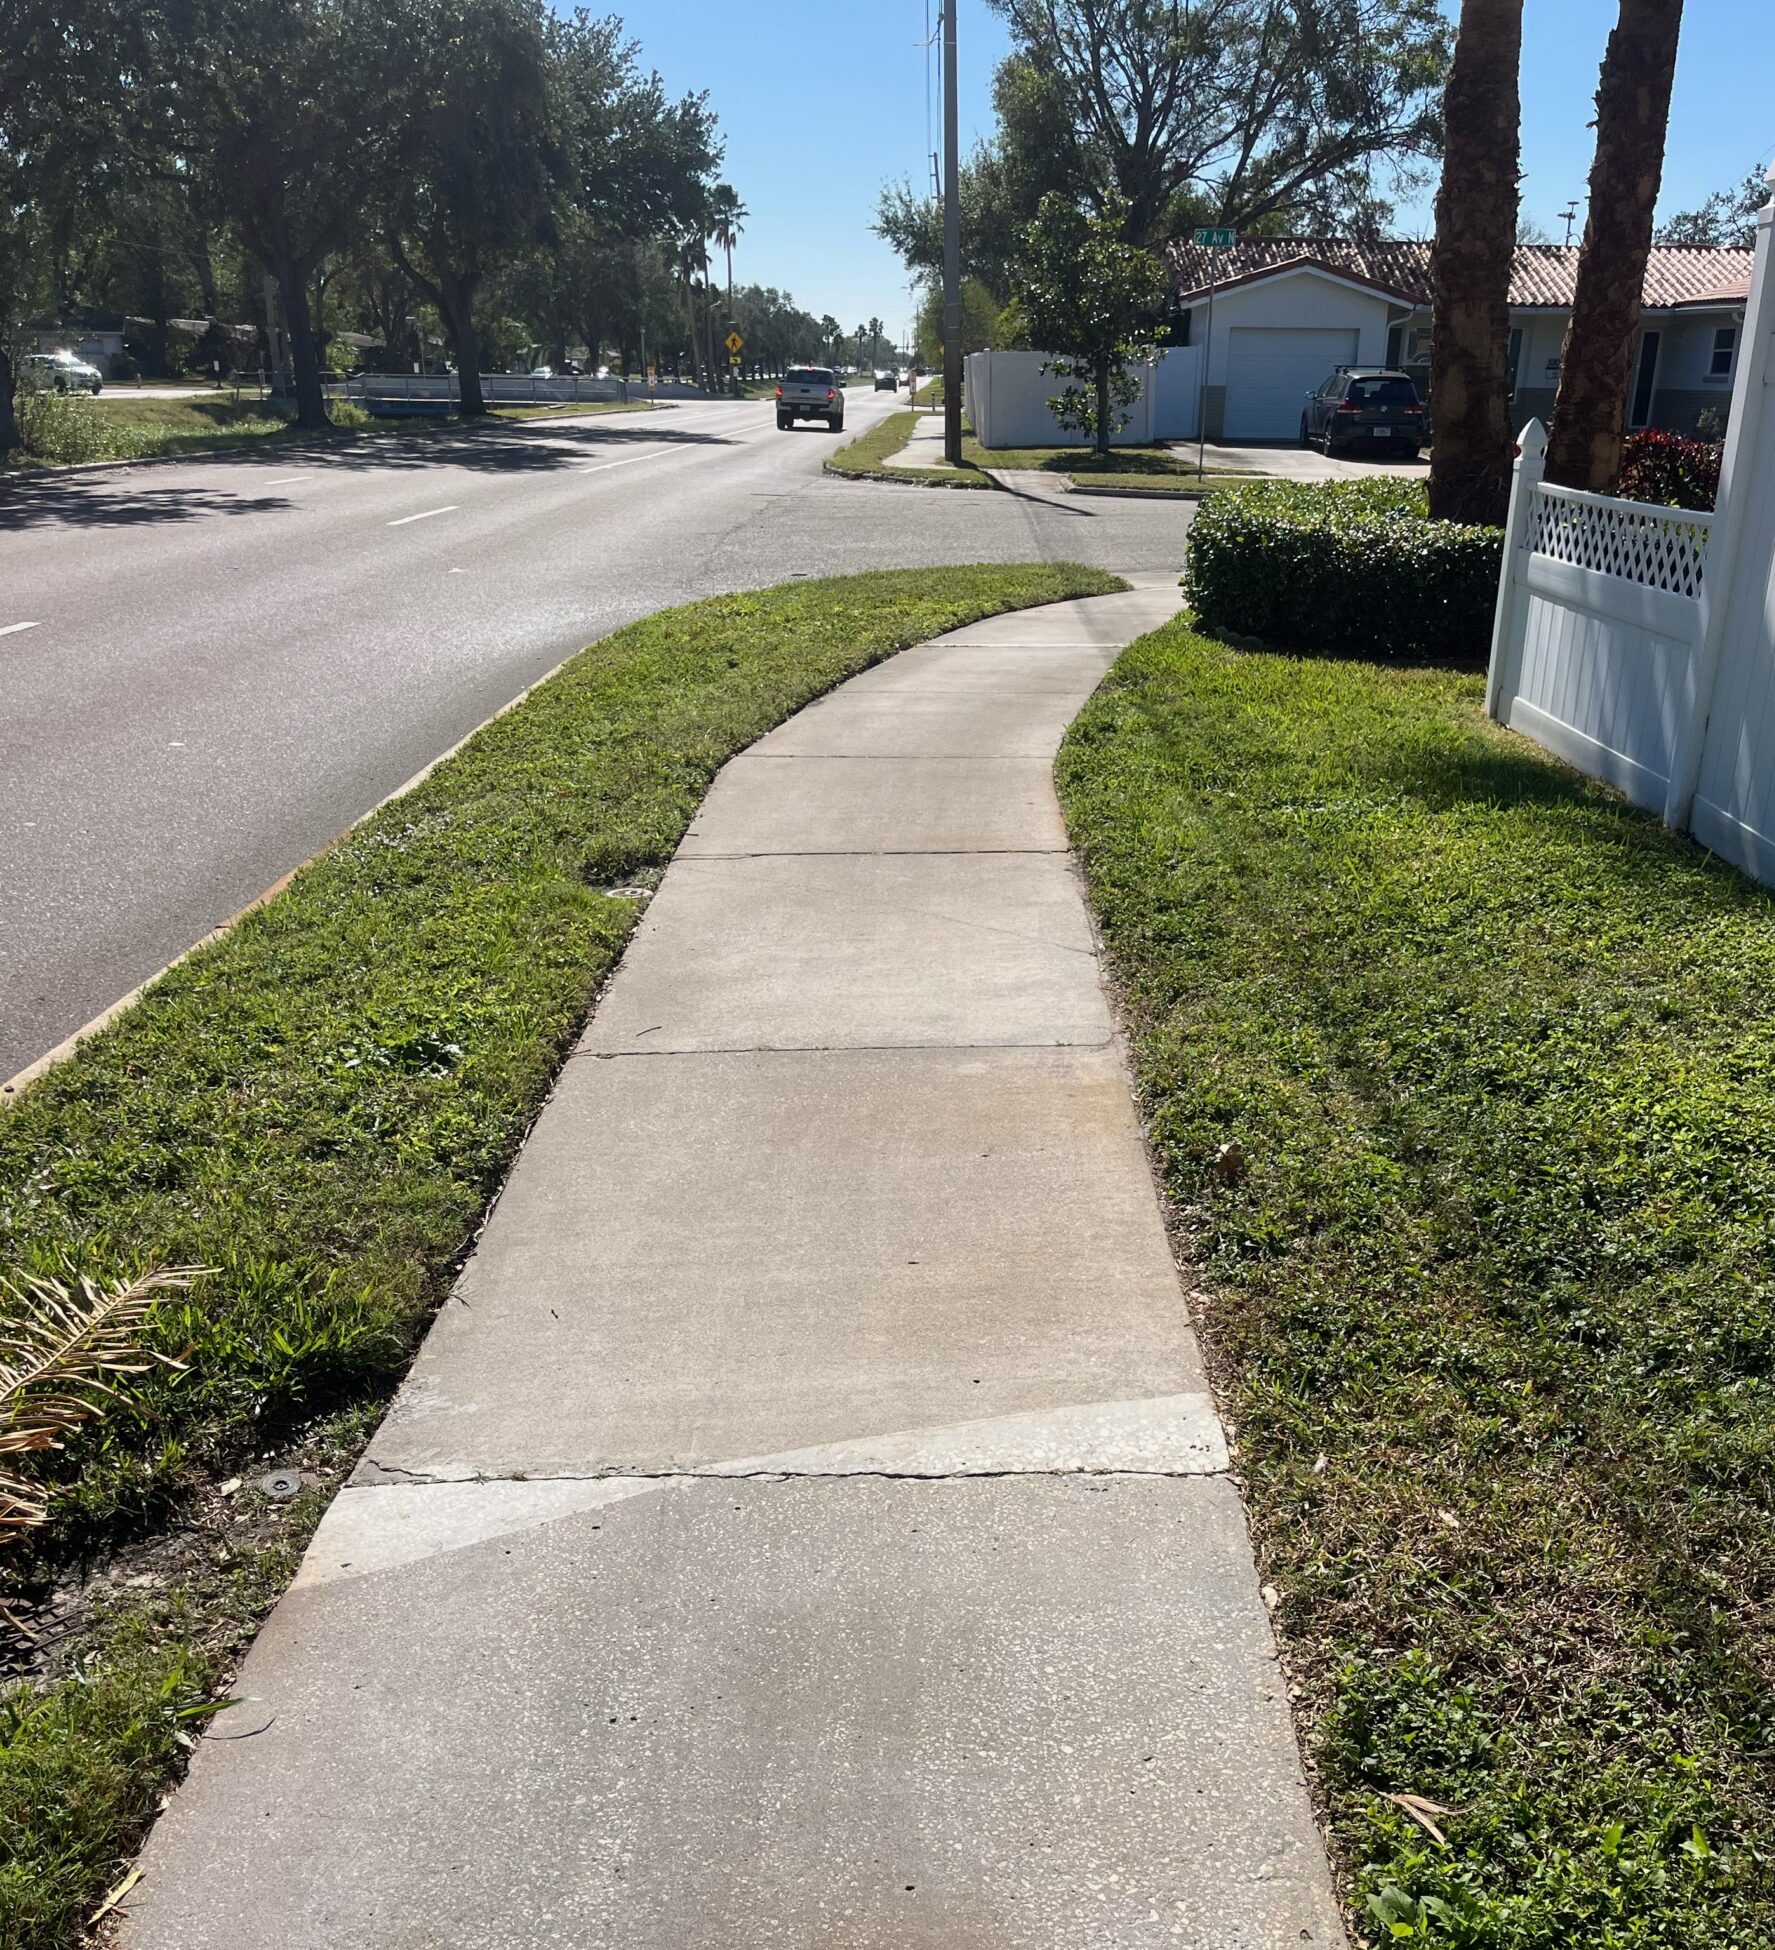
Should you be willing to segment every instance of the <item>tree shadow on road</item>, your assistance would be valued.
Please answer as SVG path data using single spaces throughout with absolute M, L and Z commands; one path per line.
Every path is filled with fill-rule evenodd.
M 338 475 L 451 468 L 489 474 L 543 475 L 572 469 L 588 459 L 615 457 L 655 447 L 733 447 L 744 444 L 727 436 L 665 426 L 546 425 L 530 427 L 493 423 L 479 428 L 418 429 L 331 438 L 285 438 L 248 450 L 178 455 L 177 466 L 236 476 L 229 484 L 191 486 L 187 475 L 174 482 L 161 471 L 174 462 L 117 466 L 118 472 L 40 473 L 0 483 L 0 534 L 50 526 L 106 528 L 191 520 L 207 514 L 245 514 L 279 510 L 292 505 L 287 497 L 256 492 L 250 472 L 282 475 L 297 467 Z
M 285 495 L 245 494 L 224 490 L 140 487 L 90 479 L 80 482 L 36 482 L 0 489 L 0 535 L 49 526 L 113 528 L 187 521 L 214 514 L 235 515 L 279 511 L 292 505 Z

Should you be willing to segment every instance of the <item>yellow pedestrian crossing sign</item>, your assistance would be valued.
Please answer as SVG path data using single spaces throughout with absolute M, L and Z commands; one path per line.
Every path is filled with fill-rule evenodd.
M 730 332 L 725 341 L 726 346 L 730 354 L 738 355 L 743 348 L 745 341 L 736 329 Z

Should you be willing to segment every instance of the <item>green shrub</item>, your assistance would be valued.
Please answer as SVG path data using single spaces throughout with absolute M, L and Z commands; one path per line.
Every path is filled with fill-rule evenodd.
M 1502 555 L 1502 530 L 1430 521 L 1422 485 L 1397 479 L 1325 484 L 1257 483 L 1216 493 L 1202 502 L 1190 531 L 1184 587 L 1203 624 L 1248 634 L 1280 647 L 1368 658 L 1483 661 L 1488 651 Z
M 116 457 L 110 431 L 90 399 L 45 391 L 20 394 L 15 405 L 22 450 L 38 459 L 69 464 Z

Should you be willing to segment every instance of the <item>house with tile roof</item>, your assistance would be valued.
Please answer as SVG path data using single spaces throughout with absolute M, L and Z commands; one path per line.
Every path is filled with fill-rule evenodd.
M 1206 346 L 1205 426 L 1209 439 L 1276 440 L 1298 438 L 1306 398 L 1341 364 L 1387 365 L 1412 371 L 1426 396 L 1432 338 L 1429 242 L 1256 237 L 1217 252 L 1182 241 L 1168 248 L 1175 342 Z M 1692 432 L 1705 408 L 1723 414 L 1731 395 L 1753 262 L 1749 248 L 1654 246 L 1646 272 L 1641 325 L 1634 344 L 1627 424 Z M 1517 248 L 1511 275 L 1508 355 L 1518 422 L 1550 416 L 1576 279 L 1578 246 L 1526 245 Z

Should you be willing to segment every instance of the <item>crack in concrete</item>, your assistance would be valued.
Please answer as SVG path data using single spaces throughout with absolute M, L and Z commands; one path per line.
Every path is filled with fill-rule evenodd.
M 663 1487 L 691 1483 L 875 1480 L 893 1482 L 930 1483 L 1033 1479 L 1208 1481 L 1232 1475 L 1231 1463 L 1204 1464 L 1200 1469 L 1146 1468 L 1115 1464 L 981 1467 L 921 1470 L 866 1467 L 815 1469 L 811 1468 L 698 1466 L 675 1470 L 616 1469 L 588 1472 L 481 1472 L 461 1476 L 427 1473 L 366 1462 L 359 1469 L 377 1471 L 376 1478 L 353 1477 L 344 1487 L 348 1490 L 423 1487 L 471 1487 L 484 1484 L 631 1484 Z
M 793 1044 L 616 1050 L 574 1049 L 568 1059 L 618 1060 L 636 1058 L 826 1054 L 836 1055 L 897 1054 L 919 1052 L 985 1054 L 1000 1052 L 1062 1050 L 1102 1050 L 1114 1045 L 1114 1034 L 1095 1039 L 989 1043 Z

